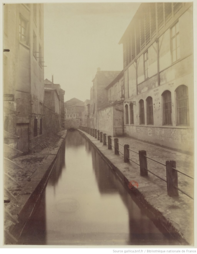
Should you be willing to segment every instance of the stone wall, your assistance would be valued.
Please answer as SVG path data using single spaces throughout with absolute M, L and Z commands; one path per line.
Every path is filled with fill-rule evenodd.
M 122 103 L 120 103 L 110 106 L 109 106 L 99 111 L 98 112 L 98 130 L 108 135 L 115 136 L 119 136 L 123 135 L 124 131 L 123 124 L 123 107 Z
M 173 127 L 175 128 L 165 127 L 158 127 L 150 126 L 152 127 L 144 126 L 125 126 L 124 129 L 125 129 L 125 133 L 134 138 L 135 138 L 161 145 L 166 147 L 170 147 L 176 149 L 182 150 L 188 152 L 192 152 L 194 148 L 193 137 L 193 129 L 189 128 Z

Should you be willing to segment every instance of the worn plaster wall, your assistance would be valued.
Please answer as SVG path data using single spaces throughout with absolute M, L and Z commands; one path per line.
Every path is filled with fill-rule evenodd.
M 124 128 L 123 124 L 124 126 L 123 119 L 123 104 L 121 103 L 119 104 L 117 104 L 113 106 L 113 120 L 114 132 L 114 136 L 122 136 L 124 133 Z
M 107 107 L 101 110 L 99 110 L 98 115 L 98 130 L 108 135 L 115 136 L 119 136 L 123 135 L 124 128 L 123 127 L 123 107 L 122 103 L 120 104 L 118 104 Z
M 126 124 L 124 111 L 124 129 L 125 133 L 133 137 L 172 148 L 185 150 L 186 151 L 192 151 L 193 147 L 194 105 L 193 71 L 193 32 L 192 22 L 193 18 L 192 13 L 192 6 L 176 21 L 179 22 L 180 53 L 180 57 L 176 62 L 172 62 L 171 41 L 171 28 L 167 29 L 160 37 L 158 41 L 159 45 L 156 41 L 148 48 L 148 76 L 149 78 L 143 81 L 144 66 L 141 65 L 142 55 L 139 57 L 138 64 L 138 74 L 137 79 L 138 83 L 136 96 L 132 97 L 131 92 L 132 86 L 129 86 L 125 102 L 128 106 L 131 101 L 134 103 L 134 124 Z M 181 85 L 185 85 L 188 89 L 189 124 L 185 126 L 177 126 L 176 89 Z M 163 108 L 162 93 L 167 90 L 171 92 L 171 113 L 172 125 L 167 126 L 163 126 Z M 147 105 L 146 100 L 150 95 L 153 100 L 153 125 L 147 125 Z M 144 106 L 145 124 L 140 126 L 139 119 L 139 101 L 144 99 Z M 159 71 L 158 73 L 157 57 L 157 48 L 159 46 Z M 124 72 L 129 74 L 129 68 Z M 125 83 L 125 89 L 127 89 Z
M 98 111 L 98 125 L 97 129 L 102 132 L 107 134 L 108 135 L 112 135 L 113 137 L 114 133 L 114 124 L 113 115 L 114 117 L 113 112 L 114 114 L 113 110 L 113 106 L 109 106 L 111 107 L 108 107 L 102 110 Z

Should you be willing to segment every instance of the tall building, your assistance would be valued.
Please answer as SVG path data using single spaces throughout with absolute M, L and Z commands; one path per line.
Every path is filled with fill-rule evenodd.
M 4 105 L 4 122 L 5 142 L 11 146 L 23 152 L 28 152 L 34 145 L 34 144 L 41 134 L 43 111 L 44 85 L 44 65 L 43 67 L 44 59 L 43 28 L 43 4 L 4 4 L 4 22 L 3 45 L 4 50 L 3 61 Z
M 124 133 L 133 137 L 168 147 L 188 151 L 193 150 L 193 107 L 193 94 L 194 90 L 193 85 L 193 3 L 171 3 L 142 3 L 119 42 L 123 45 L 124 71 L 125 97 L 124 104 Z

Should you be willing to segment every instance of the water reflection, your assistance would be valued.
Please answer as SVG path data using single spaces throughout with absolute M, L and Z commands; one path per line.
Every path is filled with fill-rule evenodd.
M 99 155 L 94 148 L 91 150 L 92 158 L 92 166 L 94 170 L 98 186 L 99 190 L 101 194 L 105 194 L 110 193 L 110 194 L 118 192 L 114 184 L 111 171 L 109 170 L 105 162 L 101 159 Z
M 65 152 L 62 148 L 58 155 L 57 164 L 47 186 L 43 199 L 37 209 L 33 218 L 27 228 L 23 241 L 26 244 L 48 244 L 53 245 L 57 244 L 74 245 L 142 245 L 178 244 L 174 241 L 171 241 L 161 233 L 150 219 L 146 215 L 144 211 L 138 207 L 117 178 L 105 163 L 98 153 L 78 131 L 68 132 L 66 140 L 66 170 L 63 162 L 62 162 Z
M 64 171 L 66 167 L 65 160 L 65 140 L 64 140 L 59 151 L 57 155 L 55 164 L 54 169 L 52 172 L 48 182 L 49 185 L 55 186 L 57 185 L 60 178 L 61 178 L 62 173 L 63 169 Z
M 46 197 L 45 192 L 44 192 L 39 201 L 37 205 L 37 207 L 27 225 L 24 230 L 20 240 L 19 243 L 19 244 L 28 245 L 28 244 L 35 245 L 45 245 L 46 243 L 47 230 L 46 229 Z

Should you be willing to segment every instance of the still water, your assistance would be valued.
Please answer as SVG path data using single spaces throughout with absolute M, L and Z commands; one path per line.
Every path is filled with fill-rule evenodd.
M 21 244 L 64 245 L 149 245 L 170 245 L 178 243 L 161 233 L 151 220 L 147 217 L 144 211 L 137 206 L 125 189 L 116 177 L 110 170 L 98 153 L 78 131 L 69 131 L 66 138 L 65 144 L 62 145 L 58 155 L 56 165 L 49 179 L 46 189 L 32 218 L 27 225 L 21 238 Z

